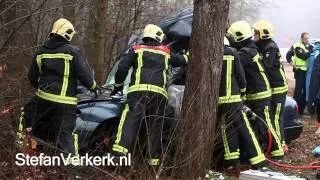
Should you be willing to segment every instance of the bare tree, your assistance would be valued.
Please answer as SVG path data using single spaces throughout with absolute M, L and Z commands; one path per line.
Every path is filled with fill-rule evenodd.
M 93 64 L 96 75 L 95 77 L 96 77 L 97 82 L 102 83 L 104 80 L 104 70 L 105 64 L 104 66 L 105 50 L 105 45 L 106 29 L 108 21 L 107 22 L 108 8 L 108 0 L 97 0 L 96 3 L 96 13 L 94 17 L 94 46 L 94 54 L 93 58 L 94 62 Z
M 217 127 L 217 112 L 221 67 L 223 55 L 223 39 L 226 27 L 229 7 L 229 0 L 194 0 L 194 6 L 193 27 L 191 41 L 191 55 L 189 63 L 189 70 L 183 106 L 183 119 L 180 125 L 181 130 L 178 148 L 178 159 L 175 163 L 185 162 L 186 167 L 181 167 L 180 176 L 184 179 L 195 179 L 204 174 L 205 170 L 212 167 L 212 159 L 214 147 L 215 135 Z

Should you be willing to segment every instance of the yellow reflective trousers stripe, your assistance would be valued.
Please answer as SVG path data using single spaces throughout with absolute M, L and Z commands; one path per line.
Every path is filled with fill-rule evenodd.
M 257 139 L 252 129 L 249 121 L 245 113 L 243 112 L 242 112 L 245 123 L 246 126 L 252 140 L 255 147 L 255 149 L 257 154 L 258 155 L 254 157 L 249 159 L 250 163 L 253 165 L 257 164 L 264 161 L 265 159 L 265 158 L 264 154 L 263 154 Z
M 269 107 L 267 106 L 265 106 L 264 111 L 266 119 L 267 124 L 270 131 L 276 142 L 277 148 L 278 149 L 271 152 L 271 156 L 280 156 L 284 155 L 284 154 L 280 140 L 277 134 L 274 130 L 273 126 L 271 122 L 269 111 Z
M 250 135 L 253 142 L 258 156 L 262 154 L 263 154 L 259 144 L 255 135 L 252 129 L 249 121 L 245 113 L 246 112 L 242 112 L 243 118 L 245 122 L 246 127 Z
M 221 131 L 223 143 L 225 152 L 225 154 L 230 154 L 230 149 L 228 143 L 226 129 L 225 119 L 225 115 L 224 115 L 221 120 L 222 120 L 221 125 Z
M 280 125 L 280 116 L 282 105 L 281 103 L 277 103 L 277 105 L 275 115 L 275 126 L 277 134 L 280 140 L 281 140 L 281 136 Z
M 78 134 L 76 129 L 74 129 L 74 131 L 72 133 L 74 140 L 74 147 L 75 155 L 78 156 L 79 154 L 78 138 Z
M 227 160 L 239 159 L 240 153 L 238 148 L 237 151 L 238 152 L 230 152 L 229 144 L 227 143 L 229 143 L 227 137 L 226 127 L 225 120 L 225 115 L 222 120 L 221 125 L 222 138 L 225 152 L 224 155 L 224 159 Z
M 253 158 L 249 159 L 249 160 L 251 164 L 251 165 L 255 165 L 264 161 L 265 161 L 266 158 L 265 158 L 264 154 L 261 154 Z
M 125 155 L 128 154 L 128 149 L 117 144 L 114 144 L 112 148 L 113 151 L 125 154 Z
M 118 128 L 116 137 L 115 144 L 119 144 L 121 140 L 123 128 L 123 125 L 126 119 L 127 114 L 129 111 L 129 105 L 127 104 L 126 103 L 125 108 L 122 113 L 120 121 Z
M 64 96 L 56 95 L 55 94 L 47 93 L 39 89 L 38 90 L 36 93 L 37 96 L 46 100 L 59 103 L 75 105 L 77 104 L 77 98 Z
M 167 98 L 168 98 L 168 95 L 167 90 L 161 87 L 155 85 L 147 84 L 140 84 L 138 85 L 134 85 L 129 87 L 128 90 L 128 94 L 132 92 L 143 91 L 148 91 L 157 93 L 161 94 Z

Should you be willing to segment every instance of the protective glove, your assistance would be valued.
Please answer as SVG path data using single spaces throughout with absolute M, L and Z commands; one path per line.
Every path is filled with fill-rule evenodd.
M 111 92 L 110 96 L 112 96 L 118 93 L 119 92 L 121 92 L 122 93 L 124 86 L 123 84 L 115 84 L 114 87 L 113 91 Z

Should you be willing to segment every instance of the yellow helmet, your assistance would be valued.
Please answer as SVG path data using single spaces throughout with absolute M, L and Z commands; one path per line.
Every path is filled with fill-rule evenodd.
M 272 24 L 269 22 L 265 20 L 260 20 L 256 22 L 253 27 L 254 29 L 254 30 L 258 31 L 260 35 L 260 39 L 269 39 L 273 37 L 273 29 L 274 29 Z
M 226 46 L 230 46 L 229 40 L 225 37 L 224 38 L 224 45 Z
M 164 38 L 164 34 L 161 28 L 153 24 L 148 24 L 144 29 L 143 34 L 143 38 L 151 38 L 161 43 Z
M 237 21 L 233 23 L 232 23 L 229 29 L 228 28 L 228 33 L 231 34 L 231 35 L 235 41 L 236 42 L 240 42 L 250 38 L 253 36 L 252 30 L 250 26 L 247 22 L 243 21 Z
M 64 18 L 59 18 L 61 19 L 56 20 L 53 25 L 51 33 L 53 34 L 57 34 L 61 36 L 66 39 L 66 40 L 71 41 L 75 33 L 74 27 L 70 21 Z

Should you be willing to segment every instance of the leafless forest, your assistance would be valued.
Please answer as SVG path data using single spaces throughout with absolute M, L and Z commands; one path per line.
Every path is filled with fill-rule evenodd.
M 208 33 L 217 32 L 210 38 L 214 41 L 208 44 L 207 48 L 218 48 L 208 60 L 216 59 L 223 56 L 217 44 L 221 44 L 219 39 L 214 40 L 213 37 L 220 38 L 228 23 L 241 19 L 253 21 L 258 14 L 261 1 L 231 0 L 228 21 L 227 16 L 228 9 L 229 1 L 193 0 L 66 0 L 0 0 L 0 123 L 0 177 L 21 177 L 30 177 L 33 173 L 37 173 L 40 179 L 51 175 L 59 179 L 70 177 L 80 169 L 58 169 L 52 172 L 46 171 L 47 175 L 41 174 L 35 169 L 17 168 L 14 163 L 14 157 L 16 150 L 14 146 L 14 140 L 20 109 L 33 95 L 35 90 L 31 86 L 27 78 L 27 72 L 35 50 L 39 45 L 40 47 L 49 35 L 53 21 L 61 17 L 66 17 L 74 24 L 76 32 L 73 43 L 83 51 L 90 65 L 95 71 L 96 80 L 101 84 L 109 71 L 117 56 L 126 49 L 129 38 L 133 34 L 140 34 L 144 26 L 149 23 L 159 24 L 162 19 L 174 12 L 183 8 L 195 6 L 195 12 L 199 13 L 195 18 L 199 27 L 204 27 L 211 24 L 215 29 L 194 29 L 194 33 L 200 35 L 190 41 L 194 44 L 191 51 L 191 57 L 195 59 L 204 57 L 200 53 L 205 51 L 196 51 L 201 46 L 202 40 L 206 39 Z M 193 170 L 200 171 L 193 174 L 198 175 L 203 170 L 212 166 L 205 157 L 191 160 L 187 173 L 179 172 L 182 178 L 194 173 L 191 171 L 198 162 L 205 167 Z M 113 177 L 105 169 L 93 168 L 79 170 L 103 178 Z M 199 63 L 209 69 L 195 69 L 195 72 L 211 72 L 219 80 L 219 69 L 215 68 L 220 64 L 214 63 L 206 67 L 206 61 Z M 206 119 L 214 117 L 216 112 L 199 112 L 197 114 Z M 191 143 L 181 144 L 181 151 L 190 153 Z M 211 149 L 204 145 L 199 147 L 198 153 L 206 153 Z M 201 132 L 196 132 L 199 138 L 205 135 L 211 134 L 213 129 Z M 207 83 L 207 89 L 217 90 L 217 83 Z M 211 124 L 207 122 L 200 122 L 194 126 L 204 127 Z M 207 102 L 203 99 L 195 103 L 201 107 Z M 195 120 L 196 113 L 193 117 L 185 111 L 184 115 Z M 205 82 L 208 77 L 202 76 L 198 82 Z M 212 95 L 213 101 L 209 108 L 217 107 Z M 187 94 L 191 95 L 194 90 L 190 89 Z M 204 21 L 209 18 L 215 18 L 216 21 L 212 20 Z M 200 108 L 191 108 L 195 112 Z M 191 67 L 199 64 L 194 62 Z M 205 95 L 204 90 L 199 93 Z M 191 127 L 187 124 L 184 128 Z M 212 139 L 207 142 L 213 143 Z M 193 99 L 188 99 L 189 103 Z

